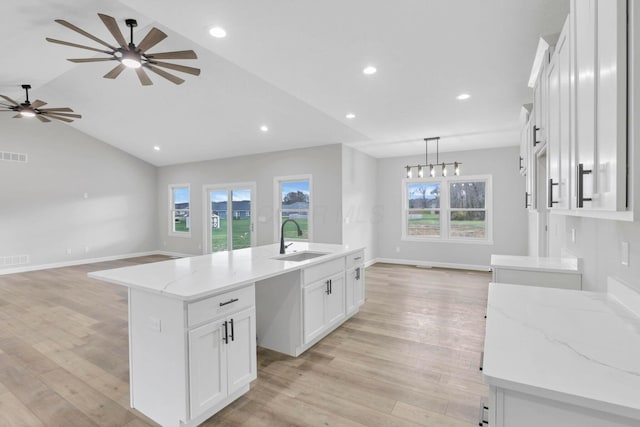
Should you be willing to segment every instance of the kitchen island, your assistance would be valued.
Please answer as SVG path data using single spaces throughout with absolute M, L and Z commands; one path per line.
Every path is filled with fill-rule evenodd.
M 250 382 L 256 378 L 256 341 L 262 346 L 296 356 L 317 342 L 355 313 L 364 300 L 363 249 L 339 245 L 295 242 L 284 255 L 279 255 L 279 246 L 275 244 L 90 273 L 89 277 L 128 287 L 129 305 L 129 352 L 131 405 L 163 426 L 196 426 L 249 390 Z
M 560 427 L 588 426 L 609 427 L 640 426 L 640 293 L 616 280 L 609 278 L 608 293 L 601 293 L 499 283 L 491 283 L 489 289 L 483 371 L 484 381 L 490 386 L 488 424 L 493 427 L 531 427 L 535 426 Z

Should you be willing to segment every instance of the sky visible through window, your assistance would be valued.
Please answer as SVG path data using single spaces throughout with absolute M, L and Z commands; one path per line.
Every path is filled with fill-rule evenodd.
M 189 188 L 185 187 L 181 187 L 179 188 L 174 188 L 173 193 L 174 191 L 174 203 L 185 203 L 189 202 Z
M 414 184 L 408 184 L 408 195 L 409 199 L 420 199 L 424 198 L 429 199 L 436 199 L 439 195 L 439 183 L 418 183 Z M 426 191 L 421 191 L 426 188 Z
M 309 187 L 309 181 L 294 181 L 292 182 L 282 182 L 281 187 L 281 200 L 284 200 L 284 198 L 288 193 L 300 191 L 308 196 L 310 192 Z

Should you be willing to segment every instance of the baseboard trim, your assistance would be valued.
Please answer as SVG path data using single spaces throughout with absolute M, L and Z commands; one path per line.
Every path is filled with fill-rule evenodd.
M 194 256 L 192 255 L 163 251 L 148 251 L 146 252 L 140 252 L 93 258 L 88 258 L 69 261 L 35 265 L 18 267 L 12 268 L 0 269 L 0 275 L 14 274 L 40 270 L 59 268 L 88 264 L 111 261 L 123 259 L 154 255 L 163 255 L 175 257 L 179 257 Z
M 377 263 L 384 263 L 406 265 L 428 268 L 443 268 L 456 269 L 480 271 L 491 271 L 491 267 L 484 265 L 463 264 L 455 263 L 448 263 L 414 260 L 385 258 L 376 258 L 366 264 L 370 265 Z

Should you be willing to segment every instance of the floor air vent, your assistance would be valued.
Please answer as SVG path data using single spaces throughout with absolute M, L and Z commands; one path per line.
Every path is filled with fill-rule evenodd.
M 2 161 L 19 162 L 26 163 L 28 160 L 27 154 L 23 153 L 17 153 L 0 151 L 0 160 Z

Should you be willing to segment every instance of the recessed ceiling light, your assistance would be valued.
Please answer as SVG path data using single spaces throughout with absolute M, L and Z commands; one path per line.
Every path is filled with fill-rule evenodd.
M 262 125 L 260 128 L 261 131 L 264 132 L 268 132 L 269 128 L 265 125 Z
M 155 146 L 152 148 L 156 151 L 160 151 L 160 147 L 159 146 Z
M 376 73 L 377 71 L 376 67 L 372 66 L 367 66 L 367 67 L 363 69 L 363 73 L 367 75 L 371 75 Z
M 457 96 L 456 99 L 461 100 L 466 100 L 470 98 L 470 94 L 464 93 Z
M 220 27 L 212 27 L 209 31 L 210 35 L 216 38 L 223 38 L 227 36 L 226 30 Z
M 347 113 L 345 117 L 348 119 L 353 119 L 357 116 L 353 113 Z

